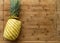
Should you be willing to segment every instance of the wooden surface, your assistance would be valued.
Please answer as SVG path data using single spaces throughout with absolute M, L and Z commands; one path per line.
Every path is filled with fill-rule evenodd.
M 22 21 L 22 25 L 21 32 L 19 36 L 16 41 L 9 41 L 3 38 L 3 33 L 5 25 L 8 19 L 9 14 L 10 15 L 9 11 L 10 7 L 10 0 L 0 0 L 0 43 L 60 43 L 60 0 L 20 0 L 20 10 L 21 8 L 20 15 L 20 20 Z

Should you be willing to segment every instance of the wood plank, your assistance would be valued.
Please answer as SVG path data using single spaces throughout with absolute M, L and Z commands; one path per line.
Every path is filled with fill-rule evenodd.
M 0 11 L 3 10 L 3 0 L 0 0 Z
M 2 43 L 45 43 L 45 41 L 39 41 L 37 42 L 35 41 L 36 42 L 32 41 L 28 42 L 30 41 L 0 41 Z
M 57 10 L 60 10 L 60 0 L 57 0 Z
M 9 18 L 10 12 L 8 11 L 4 11 L 4 28 L 7 21 L 8 21 L 8 16 Z
M 3 41 L 3 33 L 0 33 L 0 41 Z
M 3 11 L 0 11 L 0 33 L 3 33 Z
M 57 10 L 57 24 L 60 24 L 60 10 Z
M 5 11 L 10 9 L 10 0 L 4 0 L 4 9 Z
M 46 43 L 60 43 L 60 41 L 49 41 Z

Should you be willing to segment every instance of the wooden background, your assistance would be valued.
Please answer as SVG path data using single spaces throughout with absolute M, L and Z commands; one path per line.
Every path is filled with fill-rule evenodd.
M 10 0 L 0 0 L 0 43 L 60 43 L 60 1 L 58 0 L 20 0 L 20 10 L 21 8 L 20 15 L 20 20 L 22 21 L 22 25 L 21 32 L 19 36 L 16 41 L 9 41 L 3 38 L 3 33 L 5 25 L 8 19 L 8 17 L 10 14 L 9 10 L 10 8 Z

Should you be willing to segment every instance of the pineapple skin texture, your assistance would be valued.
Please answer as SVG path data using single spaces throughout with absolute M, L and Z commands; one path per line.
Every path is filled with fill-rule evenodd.
M 20 27 L 21 29 L 21 21 L 14 19 L 9 19 L 7 22 L 7 23 L 5 27 L 3 36 L 5 39 L 12 40 L 16 40 L 17 36 L 18 37 L 21 30 Z

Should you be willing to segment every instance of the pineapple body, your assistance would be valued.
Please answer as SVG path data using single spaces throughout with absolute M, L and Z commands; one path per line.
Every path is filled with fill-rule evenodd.
M 14 19 L 9 19 L 7 22 L 7 23 L 4 30 L 4 35 L 3 33 L 4 38 L 8 39 L 9 40 L 15 40 L 18 36 L 20 32 L 21 25 L 21 21 Z

